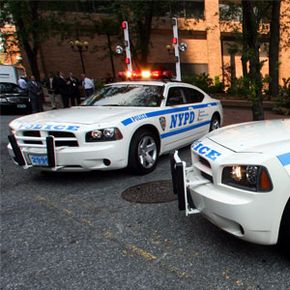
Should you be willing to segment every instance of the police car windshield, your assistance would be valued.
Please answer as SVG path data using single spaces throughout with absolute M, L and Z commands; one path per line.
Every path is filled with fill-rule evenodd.
M 163 86 L 154 85 L 132 84 L 115 84 L 106 86 L 97 92 L 89 98 L 82 103 L 83 106 L 119 106 L 142 107 L 159 107 L 163 98 Z

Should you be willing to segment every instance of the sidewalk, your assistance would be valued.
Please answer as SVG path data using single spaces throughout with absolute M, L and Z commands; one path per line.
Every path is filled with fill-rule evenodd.
M 252 121 L 252 112 L 250 108 L 242 108 L 234 107 L 236 108 L 230 107 L 225 107 L 223 108 L 224 112 L 224 121 L 223 126 L 238 123 Z M 265 116 L 265 120 L 276 119 L 290 118 L 290 116 L 286 116 L 279 114 L 273 112 L 268 110 L 264 111 Z

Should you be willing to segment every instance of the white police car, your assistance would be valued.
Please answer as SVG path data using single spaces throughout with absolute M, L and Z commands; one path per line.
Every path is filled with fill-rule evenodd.
M 171 159 L 171 167 L 175 193 L 178 193 L 179 209 L 186 210 L 186 215 L 200 212 L 209 220 L 222 229 L 239 238 L 255 243 L 268 245 L 275 244 L 279 241 L 289 248 L 290 242 L 290 119 L 252 122 L 228 126 L 213 132 L 194 142 L 191 148 L 192 156 L 192 165 L 186 168 L 185 162 L 180 160 L 177 150 Z
M 173 149 L 187 145 L 208 132 L 219 127 L 222 123 L 223 118 L 221 105 L 219 101 L 212 98 L 198 88 L 182 82 L 162 81 L 129 81 L 109 84 L 84 102 L 81 106 L 39 113 L 19 118 L 11 122 L 8 149 L 15 162 L 25 168 L 37 167 L 42 169 L 55 170 L 108 170 L 129 167 L 136 173 L 148 173 L 154 169 L 159 155 L 168 152 Z

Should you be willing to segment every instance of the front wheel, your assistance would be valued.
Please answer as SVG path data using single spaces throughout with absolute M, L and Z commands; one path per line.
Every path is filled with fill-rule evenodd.
M 209 132 L 210 132 L 219 128 L 220 128 L 220 119 L 218 115 L 216 114 L 214 114 L 212 118 L 210 123 L 210 127 Z
M 158 145 L 155 137 L 153 133 L 148 130 L 144 130 L 135 134 L 132 139 L 130 147 L 129 155 L 129 159 L 128 166 L 131 171 L 138 174 L 146 174 L 152 172 L 155 168 L 157 164 L 158 154 Z

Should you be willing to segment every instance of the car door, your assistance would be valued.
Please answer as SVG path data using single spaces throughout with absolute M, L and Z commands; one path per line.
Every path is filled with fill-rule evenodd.
M 190 120 L 190 113 L 187 106 L 185 96 L 181 86 L 170 86 L 167 93 L 165 108 L 166 115 L 165 113 L 163 117 L 166 125 L 163 132 L 160 136 L 162 140 L 164 147 L 164 151 L 169 151 L 175 148 L 181 147 L 186 143 L 187 135 L 186 129 Z
M 194 118 L 192 115 L 190 119 L 192 121 L 188 123 L 187 132 L 188 134 L 186 138 L 189 143 L 205 134 L 209 131 L 209 125 L 211 116 L 210 111 L 209 113 L 210 108 L 206 102 L 203 102 L 205 95 L 202 91 L 189 87 L 184 87 L 182 89 L 186 102 L 189 111 L 194 113 Z
M 204 122 L 199 122 L 198 118 L 200 111 L 203 107 L 202 102 L 204 98 L 204 94 L 199 91 L 189 87 L 175 86 L 174 88 L 173 86 L 168 89 L 166 104 L 167 114 L 165 115 L 166 121 L 166 127 L 165 132 L 161 134 L 161 138 L 163 142 L 164 146 L 164 151 L 169 151 L 175 148 L 181 147 L 191 143 L 191 142 L 199 137 L 205 129 L 206 123 Z

